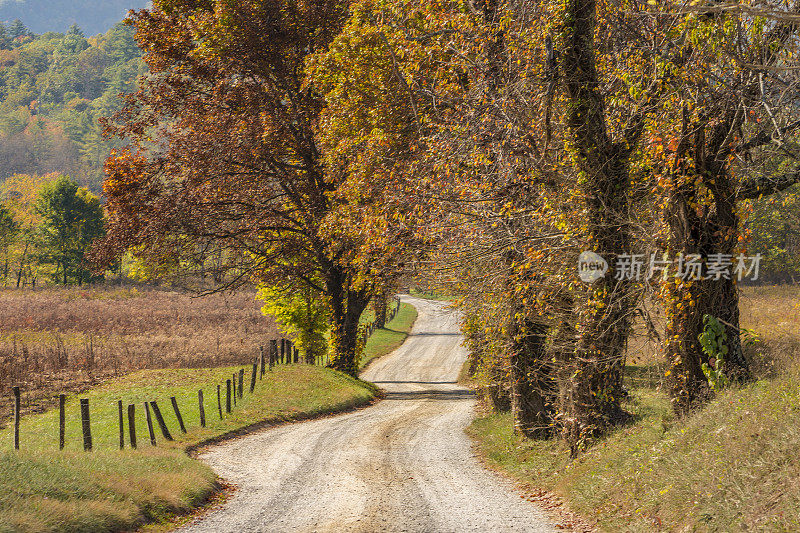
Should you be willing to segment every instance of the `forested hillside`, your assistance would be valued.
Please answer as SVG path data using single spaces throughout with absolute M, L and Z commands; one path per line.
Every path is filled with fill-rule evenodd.
M 138 74 L 143 71 L 140 53 L 133 38 L 133 29 L 119 22 L 103 35 L 87 38 L 79 27 L 74 25 L 64 34 L 51 32 L 34 36 L 19 20 L 9 25 L 0 27 L 0 182 L 16 174 L 43 174 L 54 172 L 69 174 L 79 183 L 97 192 L 102 182 L 102 165 L 112 146 L 111 141 L 103 139 L 98 118 L 112 114 L 120 105 L 119 93 L 134 91 Z
M 129 9 L 142 9 L 151 3 L 146 0 L 0 0 L 0 20 L 8 23 L 18 18 L 35 33 L 44 33 L 50 31 L 65 32 L 71 25 L 76 23 L 82 27 L 88 36 L 106 32 L 125 16 Z

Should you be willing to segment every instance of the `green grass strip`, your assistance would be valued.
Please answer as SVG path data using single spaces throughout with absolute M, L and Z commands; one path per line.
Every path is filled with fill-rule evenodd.
M 457 299 L 457 296 L 444 290 L 432 290 L 428 291 L 415 288 L 410 288 L 409 293 L 411 296 L 424 299 L 442 301 L 452 301 Z
M 360 362 L 361 368 L 365 367 L 370 361 L 376 358 L 389 353 L 401 346 L 409 334 L 418 314 L 416 309 L 411 304 L 405 303 L 401 303 L 398 311 L 393 320 L 389 321 L 384 328 L 377 329 L 368 339 L 365 347 L 364 356 Z M 363 320 L 370 322 L 375 319 L 368 316 Z
M 130 529 L 144 523 L 187 511 L 204 501 L 216 490 L 216 476 L 206 465 L 187 456 L 184 450 L 198 444 L 264 421 L 288 420 L 339 411 L 371 402 L 377 392 L 373 386 L 333 370 L 307 365 L 278 366 L 257 381 L 254 394 L 249 393 L 251 367 L 245 367 L 245 392 L 230 415 L 225 412 L 225 381 L 241 368 L 145 370 L 120 377 L 84 393 L 67 397 L 66 450 L 58 451 L 58 410 L 24 417 L 21 424 L 19 453 L 13 450 L 13 435 L 10 429 L 0 430 L 0 531 L 113 531 Z M 158 446 L 151 446 L 145 419 L 144 402 L 156 400 L 175 442 L 166 442 L 153 419 Z M 84 452 L 78 398 L 89 398 L 94 452 Z M 130 450 L 128 438 L 127 404 L 136 404 L 137 450 Z M 125 405 L 125 450 L 119 450 L 118 399 Z M 197 390 L 203 388 L 207 427 L 200 428 Z M 181 432 L 170 401 L 171 395 L 176 397 L 188 433 Z M 222 384 L 223 420 L 218 415 L 216 384 Z

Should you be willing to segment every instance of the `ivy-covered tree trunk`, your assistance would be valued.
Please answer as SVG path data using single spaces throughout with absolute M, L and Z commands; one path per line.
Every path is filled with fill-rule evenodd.
M 612 267 L 608 275 L 585 290 L 581 304 L 576 304 L 578 338 L 574 355 L 567 365 L 571 372 L 571 378 L 562 384 L 568 388 L 561 394 L 565 402 L 563 417 L 565 434 L 574 455 L 587 439 L 601 433 L 625 415 L 621 407 L 624 352 L 629 329 L 630 298 L 624 282 L 615 281 L 613 267 L 619 254 L 629 252 L 629 153 L 640 132 L 635 127 L 627 131 L 625 140 L 615 141 L 607 131 L 603 97 L 599 91 L 600 80 L 595 63 L 595 34 L 596 0 L 568 0 L 561 37 L 562 59 L 561 72 L 567 99 L 566 123 L 579 187 L 585 203 L 588 245 L 603 256 Z
M 551 435 L 554 419 L 552 393 L 555 387 L 553 377 L 553 369 L 546 350 L 548 326 L 546 324 L 528 320 L 517 321 L 512 319 L 513 323 L 510 355 L 511 409 L 514 421 L 514 431 L 530 438 L 542 438 Z
M 710 315 L 722 321 L 726 328 L 728 352 L 722 370 L 730 379 L 743 380 L 749 375 L 748 364 L 742 351 L 739 333 L 739 303 L 733 265 L 729 269 L 728 279 L 724 276 L 707 278 L 707 262 L 700 274 L 703 279 L 695 280 L 672 277 L 666 284 L 667 323 L 665 353 L 668 365 L 667 381 L 674 411 L 679 414 L 685 414 L 708 398 L 711 392 L 708 381 L 702 369 L 702 363 L 709 363 L 709 357 L 703 351 L 698 338 L 704 329 L 703 316 Z M 672 256 L 685 258 L 691 254 L 699 255 L 705 261 L 714 254 L 721 254 L 733 260 L 739 235 L 734 182 L 723 164 L 695 158 L 697 168 L 684 168 L 673 179 L 673 186 L 667 202 L 666 217 L 669 229 L 669 249 Z M 698 144 L 704 143 L 704 136 L 696 133 L 694 154 L 703 154 L 707 146 L 698 151 Z M 700 176 L 703 190 L 699 191 L 695 176 Z M 702 130 L 701 126 L 693 129 L 698 133 Z

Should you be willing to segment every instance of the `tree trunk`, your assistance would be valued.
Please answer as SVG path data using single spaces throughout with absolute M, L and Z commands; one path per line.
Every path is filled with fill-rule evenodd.
M 330 367 L 354 376 L 357 374 L 359 361 L 363 348 L 359 341 L 359 322 L 361 315 L 366 308 L 371 296 L 366 290 L 354 290 L 348 287 L 346 275 L 340 269 L 332 269 L 327 276 L 326 284 L 332 310 L 331 337 L 331 348 Z
M 582 305 L 576 307 L 578 314 L 577 330 L 579 335 L 574 356 L 568 363 L 573 378 L 561 384 L 568 388 L 562 392 L 566 410 L 563 414 L 565 434 L 574 455 L 591 438 L 626 416 L 621 406 L 624 351 L 629 331 L 630 298 L 624 282 L 613 280 L 617 255 L 630 251 L 628 211 L 629 164 L 628 159 L 635 137 L 618 142 L 613 141 L 607 130 L 603 98 L 599 91 L 600 80 L 595 63 L 595 32 L 596 0 L 567 0 L 564 26 L 562 34 L 563 60 L 562 71 L 568 104 L 566 121 L 572 144 L 572 156 L 579 178 L 578 184 L 585 202 L 588 244 L 611 264 L 610 272 L 585 291 Z
M 552 398 L 555 385 L 553 379 L 553 369 L 546 352 L 546 345 L 548 328 L 546 324 L 527 320 L 517 321 L 512 319 L 512 339 L 510 359 L 511 387 L 511 409 L 514 421 L 514 431 L 530 438 L 544 438 L 551 434 L 554 422 Z
M 318 354 L 313 350 L 309 348 L 305 350 L 305 363 L 308 364 L 315 364 L 316 362 L 316 358 Z
M 373 305 L 375 312 L 375 324 L 376 328 L 384 328 L 387 320 L 387 310 L 388 306 L 387 301 L 387 294 L 386 290 L 382 288 L 377 292 L 373 298 Z
M 21 256 L 20 257 L 19 269 L 17 273 L 16 288 L 18 289 L 20 288 L 24 272 L 26 258 L 29 245 L 26 241 L 25 247 Z
M 723 370 L 728 377 L 737 380 L 747 379 L 749 375 L 748 364 L 742 352 L 739 331 L 739 313 L 737 288 L 734 280 L 721 278 L 695 281 L 674 280 L 667 285 L 667 324 L 665 353 L 668 365 L 667 381 L 674 411 L 680 415 L 685 414 L 710 397 L 711 393 L 708 381 L 702 370 L 702 364 L 710 362 L 708 356 L 703 352 L 698 337 L 704 330 L 703 315 L 710 315 L 722 320 L 726 328 L 728 352 Z M 670 231 L 670 252 L 676 255 L 698 254 L 705 259 L 711 254 L 717 253 L 733 255 L 738 241 L 738 218 L 732 180 L 724 169 L 715 169 L 706 180 L 714 196 L 713 204 L 702 207 L 692 178 L 685 179 L 684 184 L 676 186 L 668 200 L 666 216 Z

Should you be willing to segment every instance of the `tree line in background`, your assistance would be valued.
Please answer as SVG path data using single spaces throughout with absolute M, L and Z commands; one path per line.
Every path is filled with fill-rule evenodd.
M 136 87 L 137 77 L 144 74 L 141 52 L 133 39 L 133 30 L 120 22 L 104 34 L 87 38 L 75 24 L 65 34 L 52 32 L 34 36 L 18 19 L 9 25 L 0 24 L 0 180 L 16 174 L 44 174 L 59 172 L 70 174 L 82 185 L 98 194 L 103 177 L 102 165 L 115 144 L 103 138 L 98 118 L 112 114 L 121 107 L 120 94 L 132 92 Z
M 130 8 L 143 8 L 149 3 L 145 0 L 0 0 L 0 21 L 12 21 L 20 18 L 34 33 L 44 33 L 48 31 L 65 32 L 73 23 L 79 23 L 89 36 L 103 33 L 120 21 Z

